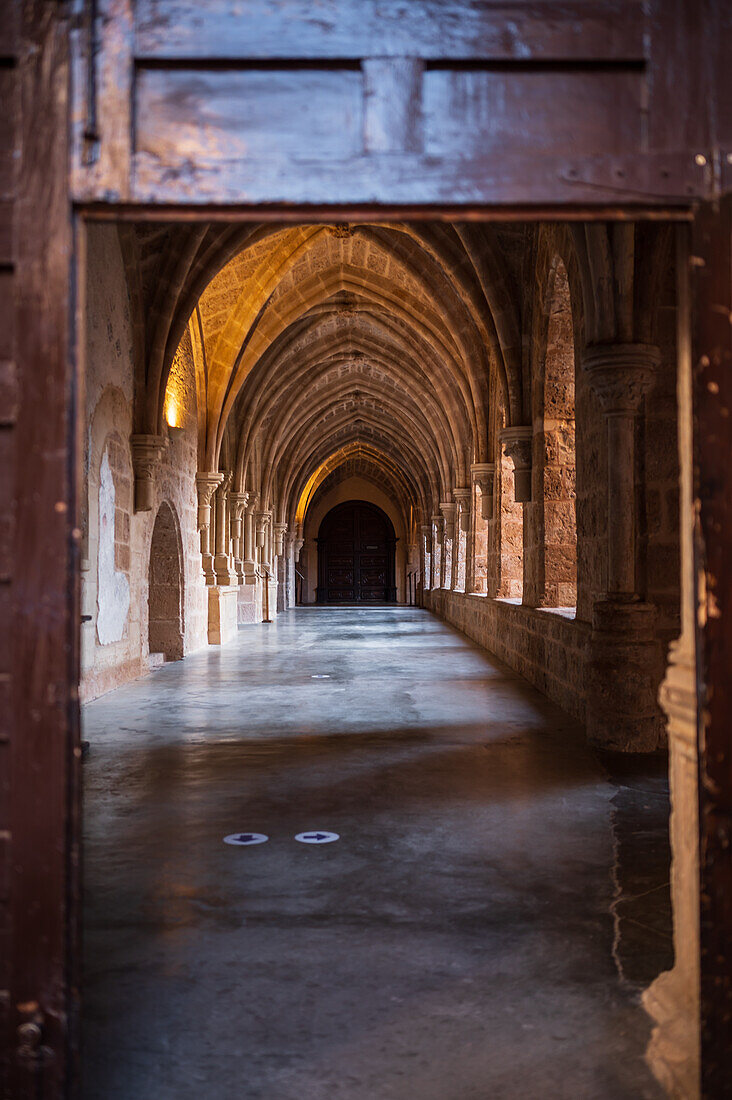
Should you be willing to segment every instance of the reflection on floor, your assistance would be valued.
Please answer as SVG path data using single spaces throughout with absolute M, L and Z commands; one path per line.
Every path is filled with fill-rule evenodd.
M 620 979 L 614 958 L 614 876 L 611 820 L 620 794 L 571 721 L 512 673 L 424 611 L 381 609 L 302 609 L 284 614 L 274 624 L 246 627 L 232 646 L 194 654 L 85 707 L 86 764 L 85 1095 L 89 1100 L 452 1100 L 648 1098 L 661 1096 L 641 1059 L 650 1029 L 632 982 Z M 250 847 L 225 846 L 222 837 L 240 830 L 268 834 L 269 842 Z M 335 830 L 342 839 L 322 846 L 294 842 L 305 830 Z

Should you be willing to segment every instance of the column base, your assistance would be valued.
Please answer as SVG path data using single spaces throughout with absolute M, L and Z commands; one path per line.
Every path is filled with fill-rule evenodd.
M 228 555 L 221 555 L 217 554 L 213 561 L 213 566 L 217 585 L 221 587 L 227 587 L 238 583 L 236 575 L 232 570 L 230 560 Z
M 239 626 L 262 622 L 263 587 L 256 577 L 250 582 L 245 573 L 245 580 L 238 588 L 237 611 L 237 619 Z
M 642 1001 L 645 1009 L 656 1022 L 645 1057 L 655 1077 L 674 1100 L 698 1100 L 700 1093 L 700 1064 L 698 1010 L 682 989 L 674 971 L 668 971 L 661 974 L 642 995 Z
M 214 645 L 222 645 L 234 639 L 237 634 L 237 587 L 210 586 L 208 590 L 208 643 Z
M 661 646 L 655 635 L 655 607 L 650 604 L 628 601 L 602 600 L 594 606 L 588 667 L 587 706 L 587 732 L 590 743 L 607 750 L 625 752 L 653 752 L 665 743 L 663 716 L 657 702 L 657 693 L 662 674 Z

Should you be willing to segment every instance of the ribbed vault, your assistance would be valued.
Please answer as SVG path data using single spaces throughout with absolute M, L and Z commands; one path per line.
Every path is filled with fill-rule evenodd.
M 500 429 L 531 423 L 530 383 L 522 338 L 522 288 L 529 272 L 552 262 L 542 229 L 474 223 L 427 222 L 332 225 L 255 224 L 122 227 L 120 232 L 130 283 L 136 362 L 136 431 L 154 438 L 163 431 L 166 396 L 175 355 L 187 354 L 195 364 L 199 426 L 199 468 L 202 473 L 230 470 L 232 490 L 258 494 L 259 507 L 290 528 L 302 522 L 304 506 L 333 464 L 361 461 L 364 474 L 385 485 L 400 508 L 424 522 L 456 490 L 470 486 L 472 465 L 494 461 Z M 627 339 L 632 326 L 633 228 L 612 232 L 599 224 L 555 233 L 594 339 Z

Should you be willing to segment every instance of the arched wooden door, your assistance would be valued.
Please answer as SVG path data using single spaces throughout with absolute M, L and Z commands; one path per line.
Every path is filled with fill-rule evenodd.
M 396 539 L 393 526 L 387 515 L 376 506 L 362 501 L 350 501 L 333 508 L 321 522 L 318 538 L 318 576 L 317 603 L 369 603 L 392 602 L 396 600 L 395 575 L 395 551 Z

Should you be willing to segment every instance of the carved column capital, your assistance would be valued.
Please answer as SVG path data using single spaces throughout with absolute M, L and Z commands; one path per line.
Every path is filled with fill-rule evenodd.
M 473 482 L 481 489 L 481 512 L 483 520 L 491 520 L 493 515 L 494 481 L 496 464 L 492 463 L 480 463 L 471 465 L 471 474 Z
M 422 535 L 428 538 L 431 536 L 432 530 L 432 526 L 429 524 L 421 524 L 420 529 Z
M 161 435 L 133 434 L 130 438 L 131 455 L 135 479 L 135 512 L 151 510 L 153 505 L 153 485 L 154 469 L 160 458 L 164 449 L 166 441 Z
M 215 473 L 207 472 L 200 472 L 195 475 L 198 503 L 198 529 L 208 528 L 210 524 L 210 515 L 211 501 L 214 493 L 223 480 L 223 475 L 220 471 Z
M 274 524 L 275 540 L 275 554 L 280 557 L 284 552 L 284 540 L 288 527 L 287 523 L 278 522 Z
M 246 491 L 241 492 L 231 492 L 229 495 L 233 516 L 235 520 L 240 521 L 243 517 L 245 511 L 247 507 L 248 500 L 250 494 Z
M 259 503 L 260 496 L 259 492 L 253 491 L 249 491 L 248 495 L 248 499 L 246 507 L 247 512 L 253 514 L 255 513 Z
M 661 353 L 657 346 L 646 344 L 621 344 L 608 343 L 591 345 L 584 349 L 582 363 L 593 390 L 599 398 L 603 411 L 608 415 L 635 415 L 639 410 L 642 399 L 651 387 L 661 362 Z
M 271 519 L 271 512 L 267 510 L 255 512 L 257 545 L 261 549 L 265 544 L 265 534 L 267 526 Z
M 452 502 L 440 502 L 440 509 L 444 518 L 444 537 L 447 539 L 453 539 L 454 533 L 455 516 L 457 505 Z
M 457 488 L 453 490 L 453 496 L 457 504 L 460 508 L 460 526 L 463 533 L 468 533 L 470 526 L 470 519 L 472 490 L 469 488 Z
M 531 502 L 531 494 L 532 436 L 534 430 L 529 426 L 516 426 L 505 428 L 501 433 L 501 440 L 506 454 L 514 462 L 514 495 L 517 503 Z

